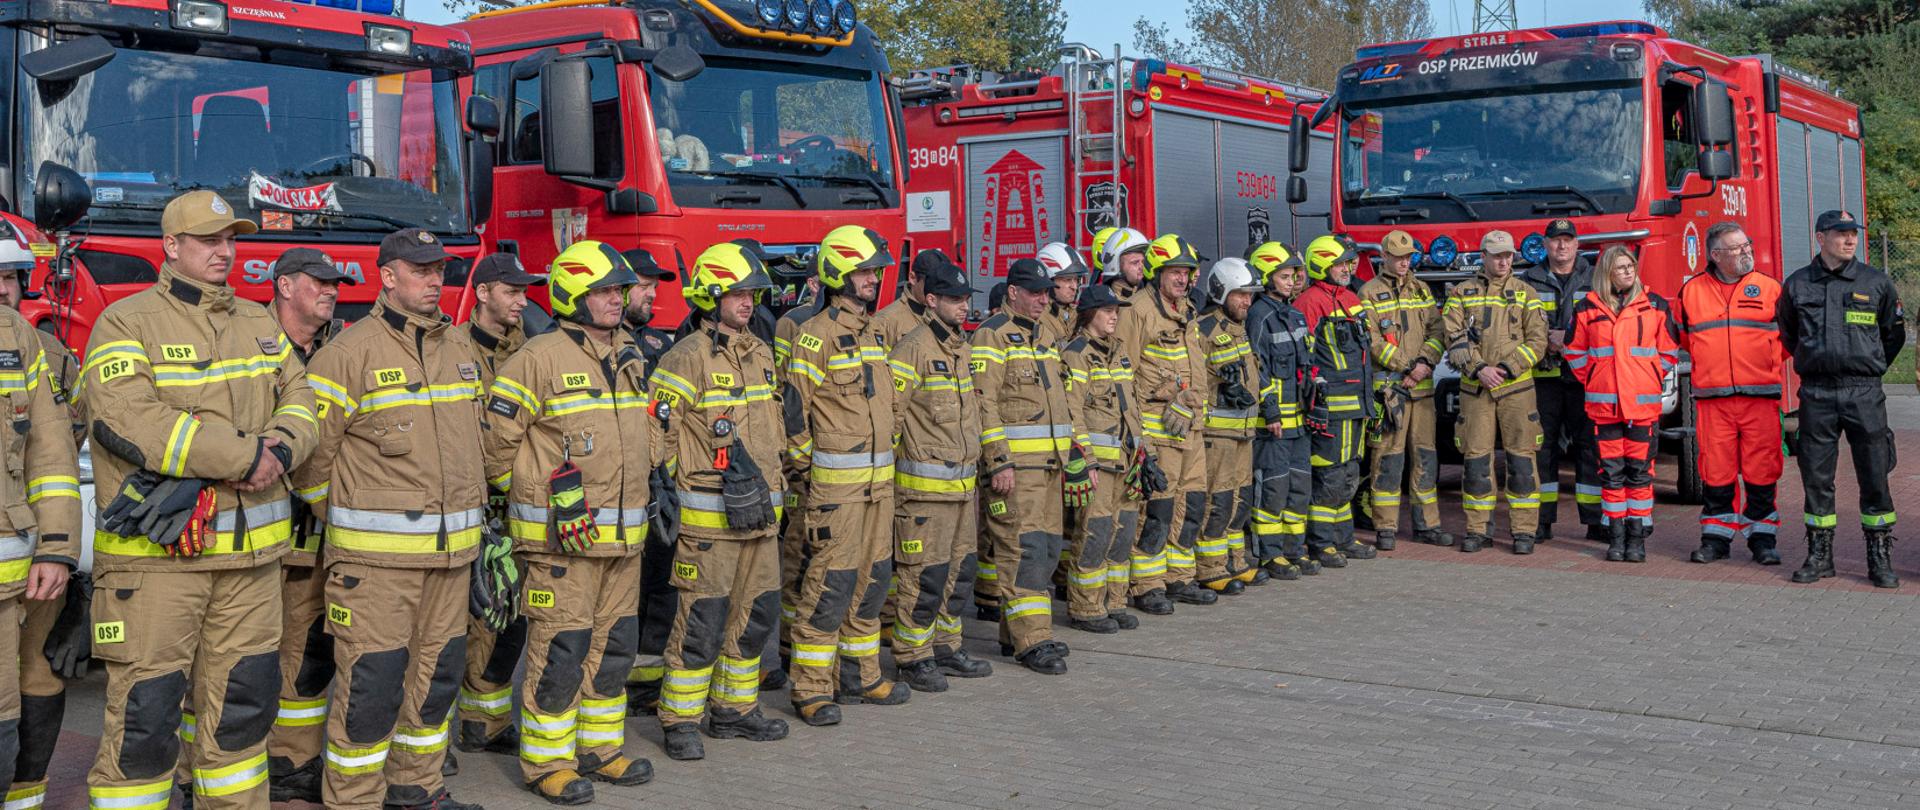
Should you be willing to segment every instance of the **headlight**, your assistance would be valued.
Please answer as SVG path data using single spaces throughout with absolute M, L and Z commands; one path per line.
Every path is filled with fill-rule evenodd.
M 836 28 L 843 34 L 852 32 L 856 26 L 857 22 L 856 10 L 853 3 L 842 0 L 836 6 L 834 11 Z
M 209 0 L 176 0 L 172 10 L 172 26 L 178 29 L 225 34 L 228 29 L 227 9 L 225 5 Z
M 1414 251 L 1411 255 L 1410 260 L 1410 266 L 1416 268 L 1422 265 L 1423 261 L 1427 256 L 1425 249 L 1421 242 L 1416 239 L 1413 241 Z
M 1427 256 L 1431 265 L 1439 267 L 1448 267 L 1452 265 L 1458 256 L 1458 245 L 1451 237 L 1443 235 L 1433 239 Z
M 765 25 L 771 27 L 778 27 L 783 19 L 784 9 L 784 0 L 757 0 L 757 12 L 761 22 Z
M 813 28 L 822 33 L 833 33 L 834 17 L 831 0 L 813 0 L 810 9 L 810 21 Z
M 788 28 L 795 30 L 804 30 L 807 24 L 809 15 L 809 5 L 807 0 L 786 0 L 785 13 L 785 21 Z
M 1536 232 L 1525 237 L 1520 246 L 1520 253 L 1530 264 L 1541 264 L 1547 257 L 1546 241 L 1543 234 Z
M 367 36 L 367 49 L 373 53 L 405 56 L 411 52 L 411 30 L 399 27 L 368 24 L 366 28 Z

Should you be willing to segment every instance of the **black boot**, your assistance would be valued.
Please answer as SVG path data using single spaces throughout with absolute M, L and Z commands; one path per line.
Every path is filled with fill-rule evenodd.
M 1692 562 L 1705 564 L 1730 557 L 1730 543 L 1727 539 L 1710 536 L 1702 536 L 1700 547 L 1689 556 Z M 1756 550 L 1754 559 L 1760 560 Z M 1775 565 L 1778 562 L 1776 554 Z
M 1262 568 L 1275 580 L 1294 581 L 1299 579 L 1303 574 L 1300 568 L 1291 561 L 1284 558 L 1278 558 L 1263 564 Z
M 1174 611 L 1174 606 L 1163 589 L 1155 589 L 1132 599 L 1133 606 L 1142 612 L 1151 615 L 1171 615 Z
M 1518 555 L 1526 555 L 1531 554 L 1535 551 L 1536 536 L 1522 533 L 1513 535 L 1512 540 L 1512 553 Z
M 1330 569 L 1344 568 L 1348 565 L 1348 561 L 1336 547 L 1330 545 L 1318 549 L 1311 552 L 1313 557 L 1319 562 L 1322 567 Z
M 651 763 L 648 759 L 630 757 L 622 753 L 614 756 L 610 759 L 603 760 L 590 753 L 581 753 L 578 758 L 579 771 L 590 780 L 621 786 L 636 786 L 652 780 L 654 774 Z
M 1000 618 L 1000 610 L 999 606 L 983 605 L 976 604 L 976 619 L 985 622 L 998 622 Z
M 391 792 L 385 807 L 403 810 L 484 810 L 480 805 L 458 801 L 452 797 L 446 789 L 442 788 L 438 792 L 418 803 L 396 803 L 391 800 Z
M 1459 541 L 1458 550 L 1464 553 L 1472 553 L 1480 551 L 1491 542 L 1489 537 L 1483 534 L 1469 533 Z
M 1395 549 L 1397 544 L 1397 539 L 1394 531 L 1377 530 L 1375 534 L 1375 540 L 1374 547 L 1380 551 L 1391 551 Z
M 1550 541 L 1554 538 L 1552 523 L 1547 522 L 1539 525 L 1536 535 L 1536 543 L 1544 543 Z
M 1169 584 L 1166 594 L 1175 601 L 1188 604 L 1199 605 L 1214 605 L 1218 600 L 1218 595 L 1191 582 Z
M 743 714 L 733 710 L 714 708 L 710 710 L 704 722 L 703 730 L 707 735 L 717 739 L 740 738 L 758 742 L 778 741 L 785 738 L 789 731 L 788 724 L 782 719 L 766 717 L 757 705 L 753 710 Z
M 1634 563 L 1644 563 L 1646 558 L 1645 542 L 1651 532 L 1651 525 L 1644 522 L 1632 522 L 1626 526 L 1626 550 L 1625 557 L 1626 561 Z
M 1764 566 L 1780 565 L 1781 561 L 1776 546 L 1776 536 L 1770 533 L 1750 535 L 1747 543 L 1754 562 Z
M 629 716 L 650 715 L 657 715 L 662 681 L 654 680 L 626 684 Z
M 1245 584 L 1231 576 L 1199 583 L 1199 586 L 1215 593 L 1226 595 L 1236 595 L 1245 591 Z
M 459 766 L 455 751 L 450 750 L 446 752 L 441 769 L 441 774 L 443 778 L 455 776 L 459 773 Z
M 1085 632 L 1099 634 L 1109 634 L 1116 633 L 1120 630 L 1119 623 L 1110 616 L 1102 616 L 1094 619 L 1070 619 L 1069 626 L 1073 629 Z
M 1109 618 L 1113 619 L 1120 630 L 1130 630 L 1137 629 L 1140 625 L 1138 618 L 1125 610 L 1120 610 L 1109 613 Z
M 1596 524 L 1585 526 L 1585 535 L 1586 539 L 1596 541 L 1610 541 L 1611 533 L 1608 525 Z
M 1802 567 L 1791 576 L 1791 582 L 1805 584 L 1816 582 L 1820 579 L 1836 577 L 1832 556 L 1833 530 L 1826 528 L 1808 529 L 1807 537 L 1808 555 Z
M 1866 536 L 1869 577 L 1873 585 L 1880 588 L 1898 588 L 1900 583 L 1897 576 L 1893 570 L 1890 558 L 1890 552 L 1894 539 L 1888 529 L 1867 529 Z
M 700 760 L 704 758 L 704 746 L 698 729 L 692 723 L 680 723 L 666 728 L 664 732 L 664 747 L 666 755 L 671 759 L 678 761 Z M 830 704 L 825 704 L 829 707 L 837 709 Z
M 991 676 L 993 669 L 991 663 L 971 658 L 964 649 L 956 649 L 946 654 L 936 653 L 934 661 L 944 675 L 963 678 L 981 678 Z
M 1349 560 L 1368 560 L 1377 558 L 1375 547 L 1356 541 L 1350 541 L 1338 547 L 1341 554 Z
M 322 804 L 322 785 L 321 760 L 317 757 L 302 766 L 294 767 L 290 761 L 281 757 L 271 757 L 269 761 L 270 802 L 302 801 L 314 804 Z M 33 700 L 30 696 L 23 700 Z
M 519 751 L 519 733 L 516 725 L 508 725 L 491 738 L 485 734 L 485 724 L 478 721 L 460 721 L 460 734 L 455 746 L 460 751 L 470 753 L 486 752 L 517 755 Z
M 1614 562 L 1621 562 L 1626 560 L 1627 537 L 1627 527 L 1624 521 L 1610 523 L 1607 527 L 1609 538 L 1609 547 L 1606 553 L 1606 560 Z
M 1428 530 L 1416 530 L 1413 535 L 1413 539 L 1419 543 L 1445 547 L 1455 545 L 1455 538 L 1449 533 L 1435 529 Z
M 908 685 L 911 689 L 922 692 L 933 693 L 946 692 L 950 686 L 936 663 L 931 658 L 903 664 L 898 667 L 897 676 L 899 681 Z
M 1019 656 L 1017 660 L 1032 671 L 1042 674 L 1054 675 L 1067 673 L 1066 652 L 1066 645 L 1056 641 L 1045 641 L 1035 645 Z

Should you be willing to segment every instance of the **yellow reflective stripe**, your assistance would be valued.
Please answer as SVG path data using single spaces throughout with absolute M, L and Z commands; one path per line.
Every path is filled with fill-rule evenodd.
M 169 440 L 164 452 L 160 471 L 164 474 L 175 477 L 184 477 L 184 472 L 192 441 L 200 426 L 200 422 L 189 414 L 181 413 L 176 419 L 169 436 Z
M 656 389 L 663 385 L 679 393 L 684 399 L 689 400 L 696 398 L 697 394 L 694 386 L 684 378 L 663 368 L 656 368 L 650 380 L 650 385 Z
M 732 389 L 707 389 L 700 396 L 696 405 L 700 408 L 712 408 L 743 407 L 753 402 L 769 400 L 773 398 L 773 390 L 771 386 L 762 384 L 746 386 L 740 389 L 740 394 L 735 395 Z
M 645 393 L 615 392 L 610 396 L 593 394 L 591 391 L 557 396 L 546 402 L 546 413 L 553 416 L 590 411 L 614 411 L 632 409 L 645 409 L 651 404 Z
M 413 406 L 430 406 L 434 404 L 477 399 L 480 393 L 480 385 L 476 382 L 469 381 L 442 385 L 430 385 L 416 390 L 386 389 L 370 393 L 361 400 L 360 410 L 369 413 L 386 409 Z
M 1014 619 L 1026 616 L 1051 616 L 1051 595 L 1016 597 L 1008 601 L 1003 616 L 1008 619 Z
M 916 491 L 935 493 L 961 493 L 974 491 L 976 487 L 976 479 L 971 477 L 957 480 L 945 480 L 912 475 L 895 471 L 894 482 L 897 486 Z
M 538 411 L 540 406 L 537 395 L 530 389 L 517 381 L 504 376 L 497 376 L 490 390 L 491 394 L 516 403 L 528 411 Z
M 292 416 L 313 425 L 317 425 L 317 418 L 312 410 L 302 405 L 289 403 L 281 406 L 273 412 L 273 416 Z
M 1088 383 L 1090 379 L 1090 372 L 1075 368 L 1069 370 L 1070 377 L 1074 382 L 1084 384 Z
M 340 746 L 330 740 L 325 751 L 326 764 L 328 769 L 344 775 L 357 775 L 378 772 L 383 769 L 389 750 L 389 743 L 384 741 L 366 748 L 351 748 Z
M 77 478 L 72 476 L 45 476 L 29 480 L 27 488 L 27 502 L 32 504 L 49 497 L 80 497 L 80 485 Z
M 233 549 L 233 533 L 229 531 L 214 531 L 212 540 L 201 553 L 202 557 L 259 552 L 280 544 L 290 542 L 292 535 L 291 521 L 284 519 L 248 530 L 239 549 Z M 127 537 L 97 530 L 94 536 L 95 553 L 134 557 L 167 557 L 165 549 L 143 536 Z
M 195 365 L 162 363 L 151 365 L 155 387 L 178 387 L 203 385 L 231 380 L 271 375 L 279 371 L 290 350 L 290 342 L 285 344 L 279 353 L 272 355 L 259 355 L 213 362 L 203 367 Z
M 857 484 L 885 482 L 894 479 L 894 465 L 888 465 L 864 468 L 846 469 L 828 468 L 814 464 L 810 469 L 810 481 L 819 484 Z
M 921 379 L 913 365 L 897 360 L 889 359 L 888 364 L 895 377 L 906 381 L 910 384 L 918 383 Z
M 258 755 L 230 765 L 208 769 L 193 768 L 194 793 L 199 796 L 212 797 L 230 796 L 248 791 L 265 783 L 268 775 L 267 754 L 263 751 Z
M 321 375 L 309 373 L 307 379 L 309 384 L 319 399 L 330 403 L 341 411 L 344 417 L 350 417 L 358 410 L 358 403 L 340 384 Z
M 165 810 L 170 804 L 173 787 L 170 778 L 159 781 L 119 787 L 89 786 L 89 808 L 119 810 Z
M 447 553 L 454 554 L 478 546 L 481 535 L 481 526 L 448 532 L 444 549 L 437 534 L 403 534 L 342 528 L 331 524 L 327 529 L 325 541 L 327 545 L 350 551 L 374 553 L 421 554 Z
M 1188 356 L 1188 350 L 1184 345 L 1171 349 L 1151 344 L 1142 349 L 1147 356 L 1157 359 L 1173 362 L 1184 361 Z
M 790 372 L 796 372 L 804 375 L 816 385 L 824 383 L 824 374 L 819 368 L 809 361 L 795 356 L 789 361 L 788 368 Z

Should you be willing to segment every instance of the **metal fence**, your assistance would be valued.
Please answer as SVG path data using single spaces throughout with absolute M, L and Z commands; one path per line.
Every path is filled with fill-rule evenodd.
M 1917 316 L 1914 307 L 1920 307 L 1920 242 L 1884 239 L 1871 239 L 1868 254 L 1871 263 L 1887 271 L 1901 292 L 1902 301 L 1908 307 L 1909 329 L 1913 328 Z

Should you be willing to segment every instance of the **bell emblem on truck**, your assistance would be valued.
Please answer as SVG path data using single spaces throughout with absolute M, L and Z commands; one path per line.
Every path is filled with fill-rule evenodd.
M 984 203 L 980 227 L 979 247 L 975 253 L 974 271 L 982 277 L 1004 276 L 1013 260 L 1033 256 L 1041 243 L 1053 239 L 1047 211 L 1048 202 L 1042 166 L 1019 150 L 1011 150 L 984 173 Z

